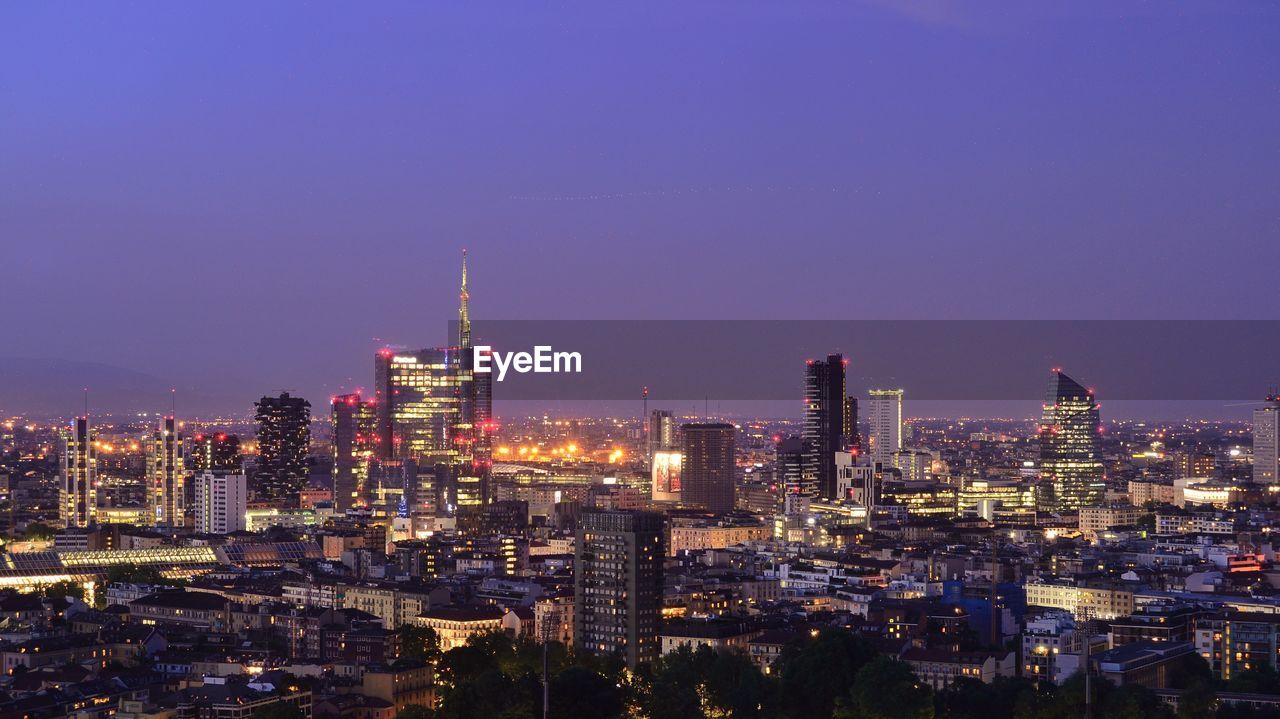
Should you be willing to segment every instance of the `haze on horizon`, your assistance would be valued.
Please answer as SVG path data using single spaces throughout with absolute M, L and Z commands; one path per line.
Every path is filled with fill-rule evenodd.
M 1280 46 L 1274 42 L 1280 10 L 1268 3 L 890 3 L 725 2 L 563 6 L 388 3 L 368 7 L 143 3 L 124 5 L 12 3 L 0 7 L 0 233 L 7 314 L 0 340 L 0 411 L 75 412 L 81 386 L 103 383 L 155 410 L 167 409 L 171 385 L 200 413 L 243 411 L 261 394 L 290 388 L 321 407 L 330 394 L 370 385 L 375 347 L 442 345 L 456 309 L 461 248 L 470 249 L 472 316 L 497 319 L 817 318 L 1278 319 L 1275 296 L 1280 208 Z M 1171 418 L 1212 409 L 1178 405 L 1160 411 Z M 1249 408 L 1218 406 L 1219 417 L 1244 418 Z

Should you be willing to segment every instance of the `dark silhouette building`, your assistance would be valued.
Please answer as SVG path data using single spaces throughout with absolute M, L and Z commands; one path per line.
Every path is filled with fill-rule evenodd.
M 261 498 L 297 500 L 299 492 L 306 482 L 308 473 L 307 462 L 310 440 L 310 402 L 283 391 L 278 397 L 263 397 L 256 404 L 258 463 L 254 476 L 256 492 Z
M 333 434 L 333 462 L 332 471 L 334 507 L 340 512 L 351 508 L 370 505 L 369 469 L 373 454 L 375 425 L 374 404 L 363 399 L 359 393 L 335 396 L 331 403 L 331 414 Z
M 575 594 L 574 635 L 576 649 L 603 656 L 621 655 L 633 671 L 639 664 L 657 659 L 661 648 L 659 643 L 663 588 L 663 516 L 657 513 L 625 511 L 583 510 L 577 526 L 574 581 Z
M 700 507 L 713 512 L 729 512 L 735 508 L 735 429 L 733 425 L 724 423 L 696 423 L 682 425 L 682 443 L 683 449 L 681 502 L 687 505 Z
M 806 362 L 805 379 L 805 421 L 802 435 L 805 445 L 804 465 L 801 491 L 812 496 L 834 499 L 836 492 L 835 452 L 844 450 L 848 441 L 845 420 L 849 409 L 856 413 L 856 404 L 850 405 L 845 390 L 845 374 L 846 362 L 841 354 L 831 354 L 824 360 L 810 360 Z

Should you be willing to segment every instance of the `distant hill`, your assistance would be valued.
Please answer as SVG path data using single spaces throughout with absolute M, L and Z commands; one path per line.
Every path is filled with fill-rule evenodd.
M 34 416 L 61 417 L 79 413 L 84 405 L 84 388 L 88 387 L 90 411 L 95 414 L 161 411 L 169 407 L 170 389 L 175 385 L 167 379 L 121 367 L 95 362 L 47 358 L 0 357 L 0 415 L 21 414 Z M 220 411 L 219 404 L 203 393 L 179 386 L 179 405 L 197 409 L 201 414 Z

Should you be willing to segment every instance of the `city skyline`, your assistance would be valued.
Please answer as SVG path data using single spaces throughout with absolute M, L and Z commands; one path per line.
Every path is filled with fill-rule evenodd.
M 864 3 L 804 10 L 763 3 L 734 3 L 733 42 L 703 42 L 725 5 L 585 9 L 555 29 L 534 9 L 431 8 L 391 4 L 354 22 L 335 11 L 308 14 L 301 32 L 274 32 L 293 17 L 285 8 L 256 8 L 254 24 L 225 9 L 144 4 L 111 10 L 17 3 L 0 11 L 13 36 L 0 45 L 0 60 L 20 71 L 0 79 L 14 112 L 1 114 L 0 220 L 6 228 L 10 289 L 39 321 L 92 309 L 75 334 L 52 321 L 18 322 L 0 343 L 0 365 L 8 376 L 42 377 L 14 357 L 121 367 L 111 378 L 164 392 L 175 385 L 194 411 L 199 396 L 236 408 L 269 391 L 289 389 L 316 402 L 363 387 L 367 352 L 385 343 L 414 347 L 443 345 L 455 289 L 453 257 L 464 246 L 473 254 L 477 318 L 699 318 L 1276 318 L 1267 288 L 1280 245 L 1272 241 L 1280 175 L 1273 161 L 1280 103 L 1264 79 L 1278 65 L 1265 31 L 1277 10 L 1260 4 L 1158 8 L 1143 4 L 1044 3 L 1007 13 L 982 4 L 932 13 Z M 1048 259 L 1069 251 L 1088 272 L 1054 273 Z M 204 287 L 217 292 L 209 301 L 153 302 Z M 434 42 L 420 44 L 413 32 L 430 14 Z M 69 388 L 108 384 L 104 377 L 84 377 Z M 504 134 L 511 116 L 526 130 Z M 150 310 L 145 323 L 125 308 Z M 678 111 L 698 97 L 699 113 Z M 168 341 L 147 341 L 162 326 Z M 724 271 L 703 270 L 714 256 Z

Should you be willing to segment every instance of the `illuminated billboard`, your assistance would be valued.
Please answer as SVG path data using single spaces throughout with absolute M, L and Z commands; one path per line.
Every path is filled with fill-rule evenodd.
M 652 463 L 652 499 L 656 501 L 679 501 L 681 492 L 681 476 L 682 454 L 677 451 L 662 450 L 654 452 Z

